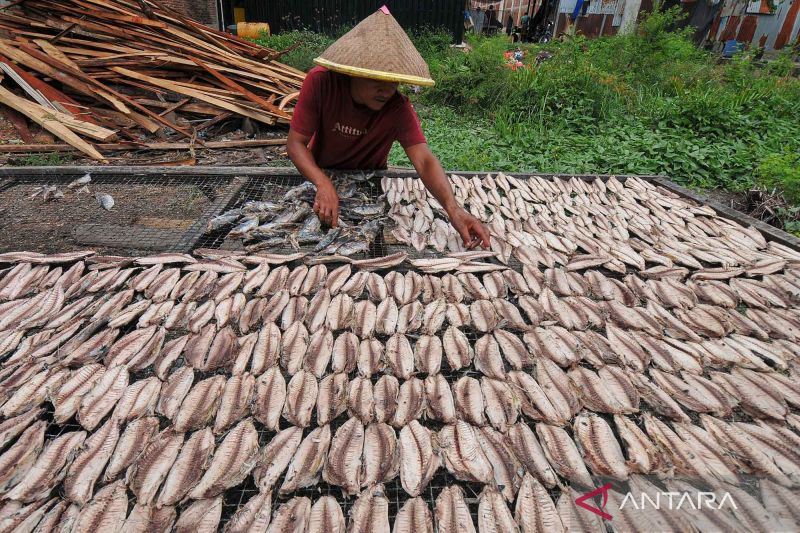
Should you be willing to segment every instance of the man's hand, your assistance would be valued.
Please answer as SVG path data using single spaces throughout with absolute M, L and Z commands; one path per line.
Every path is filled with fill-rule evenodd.
M 321 185 L 318 187 L 314 204 L 313 209 L 318 216 L 322 224 L 332 227 L 336 227 L 339 215 L 339 199 L 335 188 L 330 182 Z
M 461 236 L 465 247 L 470 250 L 480 245 L 485 249 L 489 249 L 490 241 L 489 233 L 480 221 L 475 217 L 462 208 L 459 208 L 450 215 L 450 221 L 452 225 Z

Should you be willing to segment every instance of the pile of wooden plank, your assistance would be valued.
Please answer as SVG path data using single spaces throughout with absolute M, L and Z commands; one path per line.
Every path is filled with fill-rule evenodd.
M 278 62 L 281 53 L 205 26 L 147 0 L 17 0 L 0 10 L 0 108 L 20 130 L 25 131 L 27 120 L 35 122 L 72 147 L 100 161 L 109 147 L 145 146 L 149 135 L 159 133 L 164 141 L 164 134 L 189 139 L 179 144 L 202 145 L 197 133 L 230 118 L 246 118 L 268 125 L 287 123 L 305 73 Z M 104 143 L 100 149 L 92 141 Z

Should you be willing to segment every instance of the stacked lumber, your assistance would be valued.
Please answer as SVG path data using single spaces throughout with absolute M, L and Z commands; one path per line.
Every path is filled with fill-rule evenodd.
M 106 147 L 122 140 L 119 146 L 144 145 L 145 137 L 156 133 L 181 137 L 198 144 L 197 133 L 230 118 L 246 118 L 268 125 L 289 123 L 293 104 L 305 74 L 277 61 L 281 53 L 203 25 L 147 0 L 18 0 L 0 10 L 0 84 L 0 108 L 20 130 L 25 130 L 27 117 L 69 145 L 99 161 L 105 158 L 93 141 L 100 141 Z

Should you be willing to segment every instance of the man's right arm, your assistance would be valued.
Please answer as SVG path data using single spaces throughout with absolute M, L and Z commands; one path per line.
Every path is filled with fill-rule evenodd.
M 311 137 L 302 134 L 290 128 L 287 143 L 287 151 L 290 158 L 300 173 L 310 180 L 318 188 L 313 208 L 322 223 L 332 227 L 337 226 L 339 207 L 338 195 L 331 180 L 317 164 L 311 151 L 308 147 Z

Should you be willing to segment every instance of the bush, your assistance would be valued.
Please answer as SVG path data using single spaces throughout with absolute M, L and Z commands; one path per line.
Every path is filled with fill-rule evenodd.
M 329 46 L 334 42 L 335 38 L 330 36 L 309 31 L 295 31 L 270 35 L 263 34 L 255 43 L 279 51 L 292 50 L 278 60 L 301 71 L 309 71 L 314 65 L 313 60 Z

